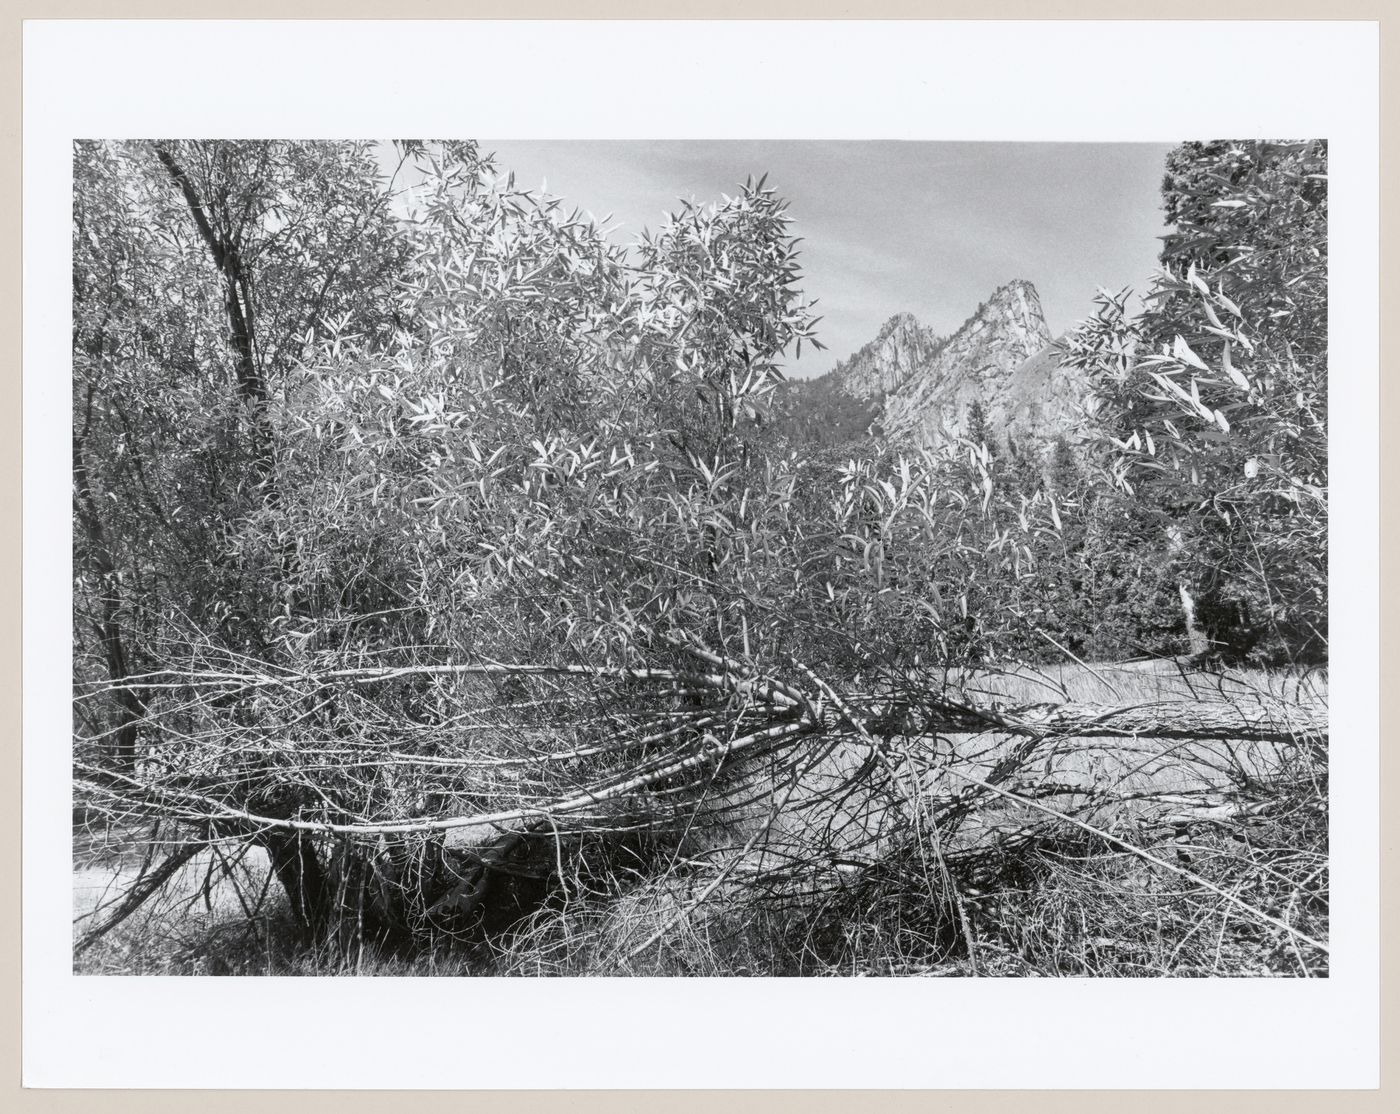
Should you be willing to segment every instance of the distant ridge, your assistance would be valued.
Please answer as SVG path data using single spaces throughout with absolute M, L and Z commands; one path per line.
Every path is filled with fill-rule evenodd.
M 1061 366 L 1034 284 L 1021 278 L 997 288 L 952 335 L 940 338 L 908 312 L 891 317 L 872 340 L 819 379 L 790 383 L 791 412 L 802 415 L 798 425 L 815 440 L 829 442 L 840 437 L 876 432 L 895 440 L 932 446 L 963 436 L 974 404 L 981 407 L 989 436 L 1004 446 L 1013 439 L 1019 448 L 1039 452 L 1061 437 L 1073 444 L 1084 439 L 1091 391 L 1080 375 Z

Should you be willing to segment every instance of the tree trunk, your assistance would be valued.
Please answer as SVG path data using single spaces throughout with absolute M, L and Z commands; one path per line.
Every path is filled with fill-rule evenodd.
M 92 490 L 82 434 L 75 432 L 73 438 L 73 463 L 75 518 L 86 536 L 89 568 L 95 583 L 99 614 L 93 621 L 109 678 L 113 683 L 112 695 L 116 705 L 117 721 L 112 736 L 111 761 L 117 771 L 131 775 L 136 770 L 138 726 L 145 712 L 144 703 L 135 687 L 124 683 L 130 675 L 129 658 L 121 628 L 118 572 Z
M 254 468 L 259 479 L 266 484 L 269 502 L 276 503 L 277 493 L 273 483 L 273 440 L 268 411 L 271 396 L 268 384 L 256 358 L 254 328 L 248 277 L 231 230 L 222 225 L 200 196 L 188 174 L 167 149 L 157 146 L 154 152 L 181 192 L 221 278 L 228 322 L 228 340 L 235 356 L 238 393 L 248 410 L 254 447 Z
M 1188 639 L 1188 652 L 1191 659 L 1196 660 L 1203 659 L 1210 651 L 1211 643 L 1200 627 L 1198 621 L 1196 600 L 1184 579 L 1178 579 L 1177 585 L 1183 613 L 1183 623 Z M 1174 524 L 1166 529 L 1167 552 L 1174 558 L 1179 557 L 1184 549 L 1184 540 L 1181 528 Z
M 262 833 L 258 838 L 268 852 L 272 869 L 288 898 L 289 904 L 303 938 L 308 942 L 317 942 L 326 929 L 329 920 L 330 890 L 329 881 L 311 840 L 294 831 L 273 830 Z
M 1210 649 L 1210 641 L 1198 625 L 1195 599 L 1183 580 L 1179 581 L 1178 587 L 1183 609 L 1184 625 L 1187 632 L 1190 658 L 1198 660 L 1205 657 Z

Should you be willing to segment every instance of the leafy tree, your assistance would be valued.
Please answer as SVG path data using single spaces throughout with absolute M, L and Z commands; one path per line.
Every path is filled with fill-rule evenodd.
M 1128 318 L 1125 295 L 1102 295 L 1097 315 L 1069 340 L 1069 359 L 1096 373 L 1105 402 L 1103 418 L 1117 444 L 1116 481 L 1176 529 L 1208 634 L 1228 653 L 1309 660 L 1326 655 L 1326 146 L 1324 142 L 1186 144 L 1170 156 L 1163 197 L 1176 230 L 1164 241 L 1163 272 L 1140 319 Z
M 140 724 L 158 690 L 138 681 L 193 647 L 285 661 L 293 620 L 303 621 L 313 603 L 297 591 L 309 556 L 300 536 L 283 531 L 268 548 L 249 543 L 265 519 L 287 513 L 283 412 L 301 359 L 333 328 L 382 345 L 396 328 L 396 285 L 411 256 L 369 143 L 348 143 L 156 141 L 79 143 L 75 148 L 73 248 L 74 344 L 75 679 L 82 684 L 106 675 L 113 697 L 79 702 L 88 736 L 110 742 L 101 756 L 81 751 L 79 773 L 100 780 L 128 777 L 161 754 L 159 738 L 142 736 Z M 275 831 L 258 833 L 299 910 L 302 895 L 324 885 L 317 862 L 300 840 Z M 273 785 L 250 786 L 245 799 L 276 813 L 289 807 Z
M 90 646 L 86 628 L 96 626 L 105 673 L 113 680 L 154 667 L 175 627 L 193 626 L 245 648 L 268 648 L 266 568 L 239 564 L 235 546 L 240 522 L 277 494 L 277 434 L 270 414 L 298 357 L 331 319 L 353 323 L 368 335 L 384 335 L 391 326 L 389 292 L 405 259 L 368 144 L 82 142 L 75 146 L 73 240 L 75 570 L 79 647 Z M 135 759 L 134 717 L 141 698 L 128 692 L 113 738 L 123 764 Z M 80 672 L 98 668 L 79 655 Z
M 363 146 L 189 144 L 91 147 L 75 225 L 75 251 L 92 244 L 95 219 L 127 221 L 95 241 L 121 257 L 80 257 L 79 321 L 102 340 L 74 380 L 80 404 L 108 390 L 112 411 L 139 408 L 146 425 L 125 451 L 110 451 L 99 422 L 75 446 L 75 512 L 103 505 L 112 489 L 164 469 L 122 534 L 137 569 L 168 581 L 134 595 L 156 617 L 140 668 L 109 655 L 109 677 L 118 682 L 173 655 L 228 671 L 245 655 L 304 674 L 374 663 L 411 669 L 425 657 L 532 661 L 542 666 L 633 660 L 678 635 L 747 640 L 745 602 L 761 600 L 786 558 L 772 536 L 785 525 L 784 473 L 752 453 L 785 349 L 813 337 L 783 202 L 760 180 L 714 207 L 687 206 L 628 256 L 589 222 L 490 174 L 471 146 L 405 144 L 418 205 L 402 220 Z M 362 766 L 307 768 L 307 753 L 370 737 L 418 750 L 422 734 L 445 729 L 464 691 L 420 681 L 381 687 L 372 700 L 334 692 L 297 722 L 298 747 L 287 751 L 267 727 L 270 704 L 259 695 L 178 709 L 134 695 L 123 726 L 175 713 L 190 740 L 235 733 L 188 770 L 160 740 L 161 769 L 181 787 L 262 817 L 387 818 L 421 807 L 422 778 L 364 779 Z M 331 850 L 288 829 L 254 829 L 309 933 L 339 932 L 369 877 L 363 848 Z M 120 356 L 121 380 L 101 382 L 99 356 L 113 345 L 111 302 L 130 287 L 109 272 L 129 260 L 143 268 L 140 298 L 122 307 L 121 325 L 191 353 L 188 364 Z M 118 561 L 96 552 L 105 535 L 95 526 L 82 535 L 103 580 L 92 595 L 100 629 L 124 623 Z M 190 470 L 156 436 L 163 417 L 207 454 L 215 487 L 180 502 Z M 163 519 L 197 521 L 211 536 L 167 553 Z M 185 284 L 190 327 L 160 322 L 161 296 Z M 517 791 L 478 778 L 464 789 L 477 802 Z M 204 821 L 205 836 L 241 830 L 212 806 Z M 79 776 L 103 774 L 83 747 Z M 386 926 L 404 928 L 403 915 L 380 911 Z M 565 793 L 574 774 L 542 783 Z M 114 471 L 94 477 L 85 460 Z

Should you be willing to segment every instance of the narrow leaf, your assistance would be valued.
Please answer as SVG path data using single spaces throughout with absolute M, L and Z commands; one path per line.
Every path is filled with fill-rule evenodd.
M 1222 366 L 1229 378 L 1242 390 L 1247 392 L 1250 388 L 1250 384 L 1247 378 L 1233 366 L 1231 355 L 1231 347 L 1228 341 L 1223 345 L 1222 356 Z
M 1172 355 L 1178 360 L 1202 371 L 1209 370 L 1203 361 L 1195 354 L 1182 337 L 1178 334 L 1173 343 Z

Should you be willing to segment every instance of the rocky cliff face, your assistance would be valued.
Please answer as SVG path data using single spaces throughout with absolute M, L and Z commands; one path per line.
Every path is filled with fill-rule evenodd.
M 943 341 L 908 313 L 900 313 L 889 319 L 882 327 L 874 340 L 837 366 L 830 374 L 848 394 L 858 399 L 869 399 L 888 394 L 914 375 L 936 355 Z
M 962 434 L 969 409 L 980 402 L 989 428 L 997 435 L 1008 429 L 1010 414 L 1022 404 L 1015 391 L 1018 368 L 1045 350 L 1052 340 L 1035 289 L 1029 282 L 1017 281 L 998 289 L 941 348 L 936 357 L 922 366 L 887 396 L 883 423 L 888 435 L 935 443 Z
M 1014 436 L 1020 445 L 1045 445 L 1062 436 L 1071 445 L 1082 443 L 1089 435 L 1095 403 L 1092 390 L 1081 373 L 1061 366 L 1056 350 L 1048 344 L 1044 349 L 1018 366 L 1001 397 L 1001 407 L 995 419 L 989 416 L 989 426 Z
M 803 385 L 811 403 L 829 409 L 834 398 L 859 399 L 871 407 L 879 427 L 889 437 L 933 445 L 964 435 L 973 405 L 980 405 L 990 434 L 1003 446 L 1010 437 L 1023 449 L 1039 450 L 1062 436 L 1074 444 L 1086 433 L 1090 391 L 1077 374 L 1060 367 L 1036 290 L 1030 282 L 1018 279 L 1000 288 L 950 337 L 940 339 L 909 314 L 900 314 L 886 322 L 875 339 L 823 378 Z

